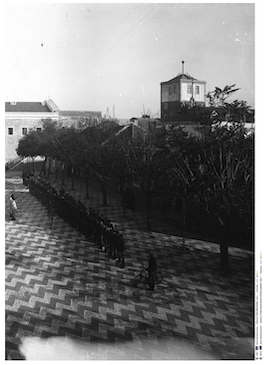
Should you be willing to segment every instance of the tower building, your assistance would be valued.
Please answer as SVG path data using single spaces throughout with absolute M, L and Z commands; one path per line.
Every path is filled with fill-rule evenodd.
M 182 72 L 172 79 L 161 83 L 161 118 L 164 119 L 174 120 L 178 115 L 181 103 L 187 102 L 192 103 L 198 104 L 204 106 L 205 104 L 206 86 L 206 82 L 198 80 L 185 72 L 184 67 L 184 61 L 182 61 Z

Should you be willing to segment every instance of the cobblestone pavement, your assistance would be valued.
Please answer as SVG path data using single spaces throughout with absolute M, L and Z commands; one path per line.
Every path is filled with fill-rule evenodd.
M 23 187 L 20 177 L 6 178 L 6 358 L 11 359 L 70 359 L 74 360 L 101 359 L 145 360 L 174 359 L 253 359 L 253 289 L 252 268 L 253 256 L 249 251 L 232 248 L 230 254 L 231 276 L 225 277 L 219 268 L 219 245 L 192 239 L 186 239 L 186 250 L 182 250 L 182 239 L 176 236 L 144 231 L 140 225 L 142 217 L 130 211 L 128 220 L 121 219 L 121 207 L 112 199 L 108 208 L 100 207 L 101 195 L 92 190 L 92 198 L 85 201 L 90 206 L 97 207 L 112 220 L 117 222 L 125 237 L 127 249 L 126 267 L 121 269 L 91 242 L 56 216 L 52 231 L 49 227 L 46 209 Z M 131 280 L 147 262 L 149 251 L 154 252 L 160 268 L 164 275 L 164 280 L 150 293 L 143 283 L 136 288 L 131 288 Z M 19 209 L 17 221 L 10 221 L 8 214 L 8 200 L 11 192 L 15 192 Z M 78 189 L 71 195 L 83 200 L 83 191 Z

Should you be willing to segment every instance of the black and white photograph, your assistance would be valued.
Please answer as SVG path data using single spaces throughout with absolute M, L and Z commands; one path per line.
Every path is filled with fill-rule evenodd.
M 255 192 L 256 175 L 255 126 L 255 66 L 255 16 L 260 11 L 258 3 L 204 3 L 54 2 L 6 2 L 4 6 L 5 139 L 4 143 L 5 167 L 4 183 L 5 195 L 5 360 L 54 361 L 116 361 L 153 361 L 170 360 L 179 361 L 262 360 L 262 253 L 256 230 L 255 200 L 258 207 L 260 201 Z

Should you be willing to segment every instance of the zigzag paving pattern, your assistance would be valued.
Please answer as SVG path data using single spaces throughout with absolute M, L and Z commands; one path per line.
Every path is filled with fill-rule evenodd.
M 231 276 L 225 277 L 219 267 L 219 245 L 187 239 L 185 252 L 181 248 L 181 239 L 175 236 L 141 230 L 121 225 L 127 248 L 125 269 L 121 269 L 92 243 L 56 216 L 52 231 L 49 227 L 46 210 L 22 185 L 20 177 L 6 179 L 6 358 L 11 359 L 44 359 L 51 360 L 62 359 L 83 360 L 87 359 L 112 360 L 117 359 L 130 360 L 189 359 L 253 359 L 253 307 L 252 254 L 246 250 L 230 249 Z M 136 288 L 131 288 L 131 280 L 147 262 L 149 251 L 154 252 L 165 279 L 156 286 L 154 292 L 149 292 L 142 283 Z M 11 192 L 15 192 L 19 209 L 17 221 L 10 221 L 8 215 L 8 200 Z

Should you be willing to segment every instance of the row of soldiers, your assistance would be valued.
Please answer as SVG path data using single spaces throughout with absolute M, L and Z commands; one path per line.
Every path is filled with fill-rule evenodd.
M 55 215 L 59 216 L 73 227 L 85 235 L 86 238 L 96 243 L 98 247 L 101 251 L 106 252 L 111 259 L 116 259 L 116 263 L 121 267 L 125 267 L 125 244 L 123 236 L 111 222 L 110 220 L 97 212 L 93 209 L 89 208 L 89 212 L 81 201 L 76 201 L 71 195 L 67 194 L 63 188 L 59 192 L 48 182 L 39 178 L 36 179 L 31 177 L 28 185 L 30 193 L 38 199 L 43 205 L 47 207 L 51 226 L 52 227 L 53 219 Z

